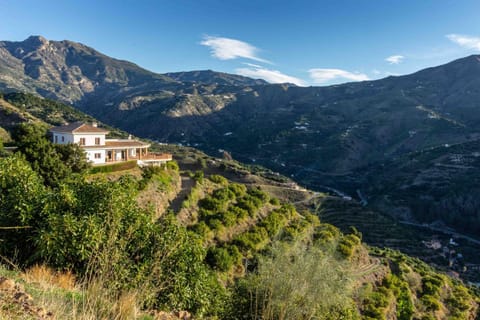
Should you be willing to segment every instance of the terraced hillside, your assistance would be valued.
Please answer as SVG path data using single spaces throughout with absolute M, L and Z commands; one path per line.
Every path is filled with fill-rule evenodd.
M 320 200 L 323 212 L 319 216 L 338 213 L 348 209 L 343 200 L 304 190 L 288 179 L 261 168 L 249 168 L 233 161 L 213 158 L 192 149 L 169 146 L 156 146 L 170 150 L 174 147 L 179 166 L 173 162 L 162 168 L 132 169 L 128 171 L 90 175 L 84 180 L 65 181 L 62 186 L 62 197 L 55 197 L 48 189 L 43 189 L 27 164 L 10 156 L 0 159 L 3 213 L 9 208 L 13 190 L 8 186 L 24 186 L 12 181 L 23 177 L 9 174 L 11 170 L 18 172 L 15 166 L 21 166 L 30 184 L 25 185 L 46 193 L 41 209 L 49 218 L 34 225 L 40 235 L 28 250 L 40 249 L 32 261 L 23 261 L 25 266 L 34 263 L 50 264 L 61 272 L 69 265 L 78 280 L 69 289 L 75 293 L 56 293 L 52 299 L 45 299 L 41 289 L 25 281 L 27 290 L 38 290 L 31 304 L 58 318 L 84 317 L 117 317 L 128 313 L 130 318 L 154 319 L 169 312 L 185 310 L 199 317 L 215 316 L 224 319 L 233 319 L 263 317 L 272 313 L 275 318 L 282 313 L 293 319 L 307 310 L 321 319 L 369 319 L 427 317 L 440 319 L 446 317 L 473 318 L 479 308 L 476 293 L 459 282 L 439 273 L 420 261 L 391 250 L 369 249 L 361 243 L 362 234 L 353 228 L 344 233 L 305 209 L 311 200 Z M 11 309 L 2 309 L 3 315 L 24 315 L 18 312 L 16 304 L 0 295 L 0 301 Z M 20 231 L 29 242 L 30 228 L 15 230 L 0 230 L 5 240 Z M 93 274 L 100 276 L 101 283 L 90 283 Z M 19 196 L 17 192 L 15 202 L 34 201 Z M 12 221 L 0 215 L 2 225 Z M 143 258 L 156 256 L 152 248 L 158 248 L 159 258 Z M 1 245 L 19 245 L 23 242 L 8 242 Z M 62 208 L 63 215 L 55 215 L 56 208 Z M 95 268 L 89 269 L 92 254 Z M 16 220 L 18 228 L 25 224 L 21 220 Z M 68 307 L 59 309 L 58 300 Z M 19 275 L 8 273 L 13 279 Z M 59 244 L 64 250 L 55 250 Z M 328 201 L 340 201 L 337 205 Z

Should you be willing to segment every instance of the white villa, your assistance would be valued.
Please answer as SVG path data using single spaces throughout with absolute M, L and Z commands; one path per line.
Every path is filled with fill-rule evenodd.
M 98 128 L 96 122 L 90 125 L 80 122 L 76 122 L 70 124 L 54 127 L 50 129 L 54 143 L 61 144 L 75 143 L 80 145 L 85 151 L 88 161 L 95 165 L 122 161 L 137 160 L 138 165 L 142 166 L 151 165 L 159 165 L 172 160 L 172 154 L 166 154 L 148 153 L 149 144 L 141 141 L 130 139 L 106 139 L 105 136 L 110 132 L 102 128 Z

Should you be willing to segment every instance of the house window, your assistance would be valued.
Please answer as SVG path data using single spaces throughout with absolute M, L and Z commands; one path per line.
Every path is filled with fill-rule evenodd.
M 100 145 L 100 139 L 101 138 L 97 137 L 95 139 L 95 145 Z
M 79 143 L 81 146 L 84 146 L 86 142 L 85 143 L 85 138 L 80 138 Z
M 65 141 L 65 137 L 63 135 L 61 138 L 62 143 L 63 142 Z
M 95 153 L 94 155 L 95 159 L 101 159 L 101 153 Z
M 57 143 L 58 143 L 58 137 L 56 134 L 54 137 L 54 142 Z

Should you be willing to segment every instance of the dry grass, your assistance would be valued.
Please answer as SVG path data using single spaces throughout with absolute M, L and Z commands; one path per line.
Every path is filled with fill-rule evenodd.
M 44 265 L 35 265 L 25 271 L 22 275 L 22 277 L 26 282 L 39 285 L 42 289 L 49 289 L 55 287 L 64 289 L 69 290 L 75 290 L 75 277 L 70 271 L 64 272 L 57 272 L 50 268 Z
M 118 320 L 137 319 L 141 314 L 139 306 L 138 292 L 133 291 L 129 292 L 125 292 L 119 295 L 105 287 L 105 283 L 100 279 L 88 279 L 81 283 L 77 283 L 74 275 L 70 272 L 57 272 L 50 268 L 44 265 L 35 265 L 20 275 L 25 282 L 27 287 L 34 288 L 35 293 L 34 298 L 35 304 L 53 313 L 55 319 L 71 319 L 82 320 L 111 319 Z M 15 315 L 14 319 L 30 319 L 27 314 L 20 312 L 16 315 L 10 312 L 8 318 L 10 318 Z M 0 312 L 0 319 L 3 319 L 4 313 Z M 2 302 L 0 298 L 0 307 L 3 307 Z

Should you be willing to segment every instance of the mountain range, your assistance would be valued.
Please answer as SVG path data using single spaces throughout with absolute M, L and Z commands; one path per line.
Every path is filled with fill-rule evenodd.
M 21 42 L 0 41 L 0 90 L 7 93 L 21 91 L 68 103 L 108 124 L 152 140 L 195 146 L 214 155 L 227 150 L 234 158 L 247 163 L 257 163 L 290 176 L 314 189 L 320 189 L 324 186 L 349 189 L 352 194 L 358 189 L 368 189 L 372 197 L 382 196 L 382 188 L 373 188 L 388 180 L 377 181 L 382 174 L 367 177 L 367 172 L 376 172 L 407 155 L 435 148 L 475 142 L 480 136 L 480 56 L 474 55 L 408 75 L 325 87 L 300 87 L 289 84 L 270 84 L 264 81 L 209 70 L 160 74 L 148 71 L 130 62 L 113 59 L 85 45 L 69 41 L 51 41 L 39 36 L 33 36 Z M 413 178 L 397 188 L 414 183 Z M 420 218 L 415 208 L 407 208 Z M 450 151 L 441 149 L 448 156 Z M 440 217 L 433 215 L 430 220 Z M 413 166 L 409 170 L 419 169 Z

